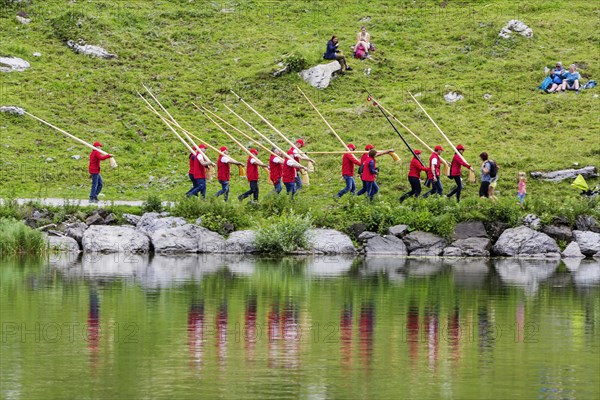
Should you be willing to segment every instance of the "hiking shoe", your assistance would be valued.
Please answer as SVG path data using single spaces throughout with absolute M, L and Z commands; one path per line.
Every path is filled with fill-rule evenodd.
M 348 67 L 347 66 L 346 71 L 352 71 L 353 70 L 352 67 Z

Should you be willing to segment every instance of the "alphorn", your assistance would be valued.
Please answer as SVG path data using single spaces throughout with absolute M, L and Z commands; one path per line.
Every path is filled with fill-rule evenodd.
M 68 137 L 90 148 L 99 152 L 104 155 L 110 154 L 98 148 L 97 148 L 81 139 L 67 132 L 62 129 L 57 127 L 42 119 L 26 111 L 23 112 L 33 118 L 37 120 L 54 129 Z M 116 168 L 118 165 L 114 157 L 109 158 L 109 163 L 112 168 Z

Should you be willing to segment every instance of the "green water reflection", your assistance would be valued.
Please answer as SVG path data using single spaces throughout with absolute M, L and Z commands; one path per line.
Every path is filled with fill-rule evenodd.
M 109 255 L 70 259 L 0 261 L 1 361 L 1 397 L 6 399 L 59 398 L 416 398 L 480 399 L 485 398 L 598 398 L 600 394 L 600 264 L 596 261 L 578 261 L 472 260 L 436 260 L 315 258 L 271 260 L 232 256 L 146 257 Z

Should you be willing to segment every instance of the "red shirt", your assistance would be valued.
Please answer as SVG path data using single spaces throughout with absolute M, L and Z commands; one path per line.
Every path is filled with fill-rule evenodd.
M 192 173 L 195 179 L 206 179 L 206 171 L 205 166 L 200 163 L 198 156 L 199 154 L 201 158 L 202 157 L 200 153 L 196 153 L 193 158 L 192 169 Z
M 415 157 L 414 156 L 410 163 L 408 177 L 413 177 L 420 178 L 421 171 L 429 172 L 429 168 L 423 166 L 421 162 Z
M 354 176 L 354 165 L 360 165 L 360 161 L 351 153 L 345 153 L 342 157 L 342 175 L 345 176 Z
M 247 164 L 247 177 L 248 181 L 258 181 L 259 179 L 258 169 L 258 165 L 251 162 L 253 159 L 252 157 L 248 157 Z
M 436 179 L 439 178 L 440 174 L 440 160 L 439 155 L 435 152 L 433 152 L 430 157 L 429 168 L 427 172 L 428 176 L 429 179 L 433 179 L 433 175 L 432 170 L 433 169 L 432 165 L 433 165 L 432 161 L 437 158 L 437 162 L 435 166 L 435 173 Z
M 99 174 L 100 172 L 100 161 L 105 159 L 110 158 L 110 155 L 103 155 L 98 151 L 97 150 L 93 150 L 90 155 L 90 160 L 88 169 L 90 174 Z
M 368 153 L 365 162 L 364 160 L 363 167 L 363 171 L 361 177 L 362 181 L 369 181 L 371 182 L 375 181 L 376 176 L 377 175 L 372 173 L 369 167 L 370 162 L 373 161 L 373 168 L 377 167 L 376 166 L 376 162 L 375 159 L 368 156 Z
M 223 156 L 221 154 L 218 158 L 217 163 L 217 176 L 219 181 L 229 181 L 230 179 L 230 165 L 231 164 L 222 162 L 222 160 Z
M 453 176 L 460 176 L 461 174 L 461 166 L 463 166 L 466 168 L 470 169 L 471 167 L 468 163 L 464 162 L 459 154 L 455 154 L 451 163 L 451 168 L 450 175 Z
M 195 158 L 193 153 L 190 153 L 189 158 L 189 169 L 188 173 L 191 174 L 193 174 L 193 166 L 194 160 Z
M 289 160 L 285 160 L 283 166 L 282 181 L 285 183 L 290 183 L 294 182 L 297 175 L 297 168 L 289 166 L 288 163 Z
M 271 156 L 269 161 L 270 173 L 270 177 L 271 181 L 275 183 L 282 177 L 283 171 L 283 163 L 277 163 L 273 161 L 276 157 L 276 156 L 272 155 Z M 278 158 L 283 159 L 284 164 L 286 159 L 281 157 L 277 157 Z

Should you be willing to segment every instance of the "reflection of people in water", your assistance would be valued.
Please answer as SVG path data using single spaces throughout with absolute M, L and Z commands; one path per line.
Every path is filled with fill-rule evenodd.
M 227 332 L 228 316 L 227 304 L 224 300 L 219 307 L 217 312 L 216 319 L 216 342 L 218 361 L 219 366 L 221 370 L 223 370 L 226 362 L 227 352 L 227 348 L 228 330 Z
M 486 305 L 481 305 L 478 310 L 478 327 L 479 339 L 478 341 L 480 353 L 489 353 L 495 346 L 495 339 L 497 334 L 495 325 L 490 320 L 488 309 Z
M 375 311 L 373 303 L 369 302 L 362 305 L 359 320 L 359 333 L 360 353 L 364 369 L 369 369 L 372 359 L 374 335 Z
M 342 366 L 349 367 L 351 366 L 352 362 L 351 358 L 352 354 L 352 325 L 353 321 L 352 312 L 352 304 L 346 303 L 343 308 L 341 312 L 340 319 L 340 358 Z
M 450 349 L 451 358 L 456 367 L 460 358 L 460 341 L 461 339 L 459 309 L 458 305 L 456 305 L 453 312 L 448 316 L 448 338 Z
M 204 306 L 203 302 L 197 302 L 193 301 L 188 312 L 187 318 L 188 348 L 192 369 L 201 370 L 203 352 L 204 338 Z
M 95 374 L 99 359 L 100 324 L 100 303 L 97 291 L 91 287 L 89 295 L 89 306 L 87 324 L 87 339 L 88 349 L 90 353 L 90 363 L 93 373 Z
M 413 364 L 418 361 L 419 335 L 419 311 L 417 303 L 411 302 L 408 309 L 407 314 L 407 341 L 409 349 L 409 355 L 410 359 Z
M 255 355 L 255 348 L 259 333 L 257 330 L 256 322 L 257 308 L 257 300 L 256 295 L 252 295 L 247 298 L 246 302 L 245 325 L 245 332 L 244 336 L 246 352 L 246 361 L 254 361 Z
M 283 308 L 281 317 L 282 319 L 283 339 L 284 349 L 283 367 L 288 368 L 297 368 L 299 364 L 299 360 L 301 333 L 299 323 L 299 305 L 291 300 L 290 299 Z
M 281 336 L 280 333 L 280 322 L 279 303 L 274 301 L 267 316 L 267 323 L 268 351 L 269 367 L 273 367 L 277 365 L 277 361 L 279 357 L 279 348 Z
M 427 342 L 428 352 L 428 368 L 431 370 L 435 370 L 437 363 L 438 348 L 439 340 L 438 342 L 439 325 L 437 307 L 431 306 L 426 311 L 424 318 L 424 325 L 426 338 Z

